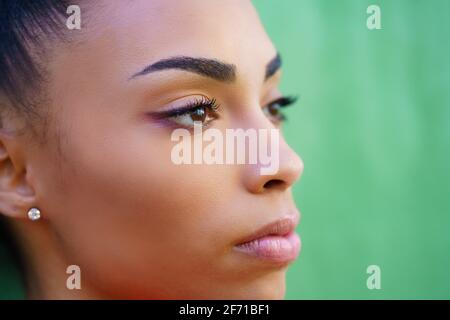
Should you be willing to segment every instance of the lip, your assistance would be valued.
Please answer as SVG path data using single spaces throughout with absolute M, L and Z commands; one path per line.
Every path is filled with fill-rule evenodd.
M 239 252 L 263 261 L 266 261 L 278 264 L 284 264 L 289 263 L 296 259 L 300 250 L 300 236 L 294 231 L 299 221 L 299 213 L 287 215 L 264 226 L 248 236 L 239 241 L 234 247 L 235 250 Z

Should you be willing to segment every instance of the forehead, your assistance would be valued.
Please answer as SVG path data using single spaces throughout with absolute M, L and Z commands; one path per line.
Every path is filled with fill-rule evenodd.
M 99 1 L 84 8 L 86 13 L 85 29 L 81 31 L 83 40 L 75 47 L 71 48 L 71 52 L 78 58 L 88 61 L 91 54 L 97 60 L 96 64 L 115 62 L 108 68 L 114 68 L 126 76 L 147 64 L 162 58 L 179 55 L 215 58 L 237 65 L 239 70 L 256 65 L 260 68 L 272 58 L 276 51 L 261 24 L 251 1 L 247 0 L 126 0 L 122 1 Z M 104 57 L 99 61 L 100 54 Z

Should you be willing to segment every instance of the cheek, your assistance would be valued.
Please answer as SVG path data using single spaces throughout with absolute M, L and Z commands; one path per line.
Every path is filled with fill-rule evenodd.
M 102 134 L 92 134 L 90 139 L 71 137 L 64 151 L 67 160 L 61 168 L 65 183 L 64 191 L 55 195 L 50 210 L 52 223 L 71 258 L 95 269 L 94 273 L 103 271 L 106 266 L 115 265 L 117 271 L 130 270 L 129 275 L 148 273 L 158 274 L 182 267 L 187 273 L 190 267 L 194 271 L 216 259 L 218 264 L 226 248 L 233 240 L 232 228 L 227 228 L 237 212 L 229 212 L 229 203 L 237 188 L 232 176 L 237 167 L 186 165 L 177 166 L 171 162 L 170 156 L 173 145 L 168 134 L 153 134 L 149 131 L 136 129 L 118 136 L 106 135 L 102 139 L 96 138 Z M 180 267 L 180 258 L 186 263 Z

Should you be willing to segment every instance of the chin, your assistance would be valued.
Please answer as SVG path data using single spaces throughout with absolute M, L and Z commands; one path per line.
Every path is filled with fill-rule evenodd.
M 283 269 L 261 276 L 256 277 L 253 281 L 241 286 L 231 297 L 226 297 L 226 299 L 249 300 L 282 300 L 285 298 L 286 288 L 286 269 Z

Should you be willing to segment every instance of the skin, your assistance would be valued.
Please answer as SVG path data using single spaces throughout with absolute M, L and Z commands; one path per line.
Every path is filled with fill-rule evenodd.
M 277 174 L 261 177 L 258 165 L 174 165 L 169 158 L 174 143 L 169 138 L 174 127 L 163 125 L 144 115 L 202 96 L 215 97 L 221 106 L 220 117 L 210 124 L 214 129 L 243 128 L 270 129 L 278 126 L 263 113 L 262 106 L 281 96 L 278 87 L 281 71 L 264 82 L 265 67 L 277 52 L 264 30 L 250 1 L 238 0 L 136 0 L 130 1 L 96 1 L 87 14 L 91 19 L 71 43 L 55 44 L 47 66 L 49 78 L 47 90 L 50 97 L 47 144 L 39 145 L 31 136 L 11 133 L 23 123 L 20 118 L 11 118 L 1 136 L 0 152 L 1 170 L 0 211 L 10 219 L 25 257 L 29 298 L 132 298 L 163 299 L 184 298 L 279 299 L 284 297 L 287 265 L 266 264 L 232 250 L 237 241 L 278 218 L 297 212 L 290 188 L 303 172 L 303 162 L 282 138 L 280 146 L 280 165 Z M 130 76 L 157 60 L 180 55 L 216 59 L 236 66 L 236 82 L 225 83 L 180 70 L 161 71 L 130 80 Z M 75 264 L 81 267 L 82 290 L 68 290 L 66 268 Z M 43 217 L 34 223 L 27 219 L 27 210 L 32 207 L 40 208 Z

